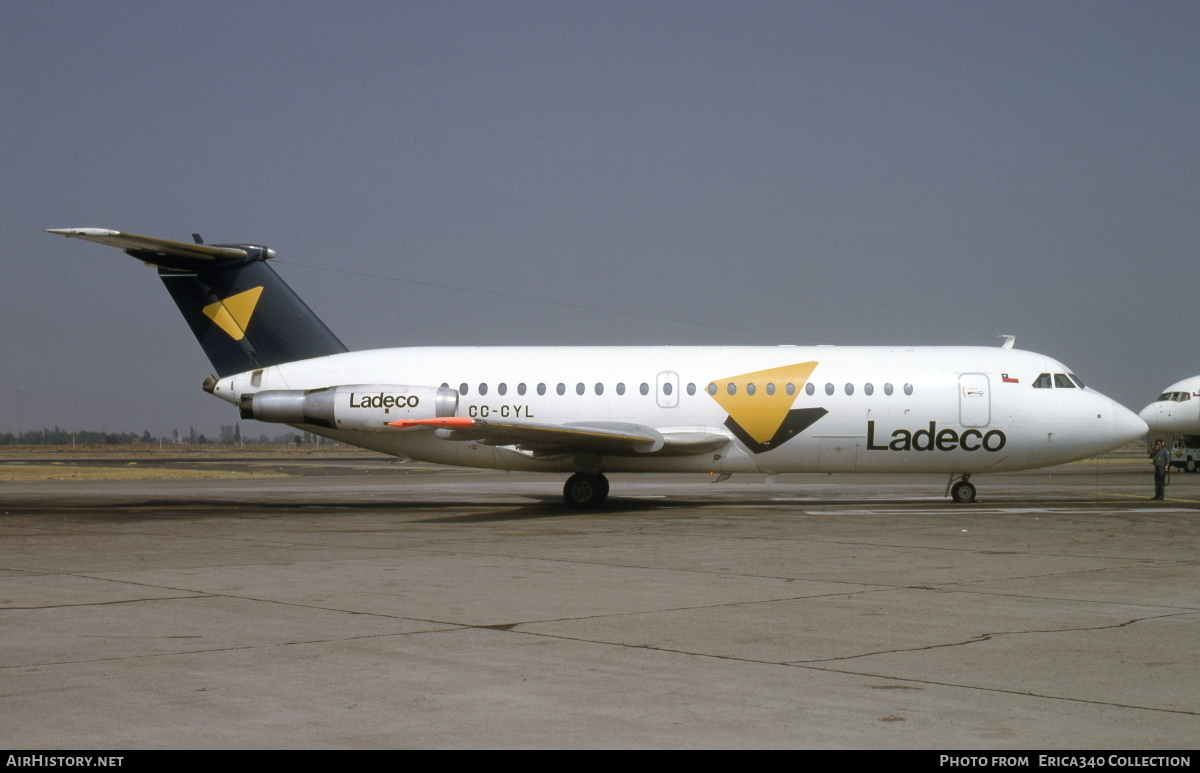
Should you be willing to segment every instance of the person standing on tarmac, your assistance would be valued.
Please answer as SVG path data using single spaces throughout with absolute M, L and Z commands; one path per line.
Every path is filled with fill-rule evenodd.
M 1154 465 L 1155 495 L 1152 499 L 1161 500 L 1165 499 L 1165 486 L 1167 473 L 1170 463 L 1170 456 L 1161 439 L 1155 442 L 1154 450 L 1150 453 L 1150 458 Z

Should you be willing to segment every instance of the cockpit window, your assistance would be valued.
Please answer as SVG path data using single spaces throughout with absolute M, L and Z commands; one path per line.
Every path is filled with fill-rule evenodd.
M 1182 402 L 1189 401 L 1193 395 L 1189 392 L 1177 392 L 1165 392 L 1159 396 L 1155 402 Z
M 1086 387 L 1078 377 L 1073 374 L 1067 373 L 1042 373 L 1035 378 L 1032 384 L 1033 388 L 1045 389 L 1056 388 L 1067 388 L 1071 389 L 1078 388 L 1082 389 Z M 1166 394 L 1158 399 L 1160 400 L 1169 399 Z

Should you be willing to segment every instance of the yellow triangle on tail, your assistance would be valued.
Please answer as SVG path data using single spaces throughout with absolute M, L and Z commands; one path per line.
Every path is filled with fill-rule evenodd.
M 245 338 L 245 330 L 249 323 L 264 288 L 259 286 L 206 306 L 202 310 L 204 315 L 209 318 L 235 341 Z

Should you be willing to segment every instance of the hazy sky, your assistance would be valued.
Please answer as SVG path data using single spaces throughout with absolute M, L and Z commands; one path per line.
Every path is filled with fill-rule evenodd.
M 1059 358 L 1098 389 L 1137 411 L 1174 380 L 1200 373 L 1197 264 L 1200 250 L 1200 2 L 580 2 L 73 2 L 0 0 L 0 223 L 4 223 L 0 432 L 42 428 L 213 432 L 237 412 L 199 389 L 210 366 L 152 269 L 114 249 L 42 234 L 42 228 L 101 227 L 187 241 L 194 230 L 210 241 L 262 242 L 278 250 L 276 269 L 351 348 L 436 344 L 1000 344 L 999 334 L 1017 334 L 1017 346 Z

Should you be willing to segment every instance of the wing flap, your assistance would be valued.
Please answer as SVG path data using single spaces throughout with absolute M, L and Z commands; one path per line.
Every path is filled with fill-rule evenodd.
M 677 456 L 711 452 L 725 446 L 730 440 L 728 436 L 704 431 L 661 432 L 645 425 L 619 422 L 575 422 L 563 424 L 550 424 L 455 417 L 394 421 L 391 426 L 401 429 L 427 428 L 437 430 L 437 436 L 447 440 L 477 442 L 484 445 L 515 446 L 518 450 L 540 456 L 573 453 L 626 456 L 654 454 Z
M 539 454 L 579 452 L 602 454 L 629 455 L 652 453 L 662 448 L 664 443 L 662 435 L 652 428 L 640 425 L 612 422 L 553 424 L 475 419 L 463 417 L 448 417 L 434 419 L 406 420 L 390 423 L 399 429 L 424 427 L 437 429 L 439 437 L 450 440 L 468 440 L 487 445 L 528 447 Z

